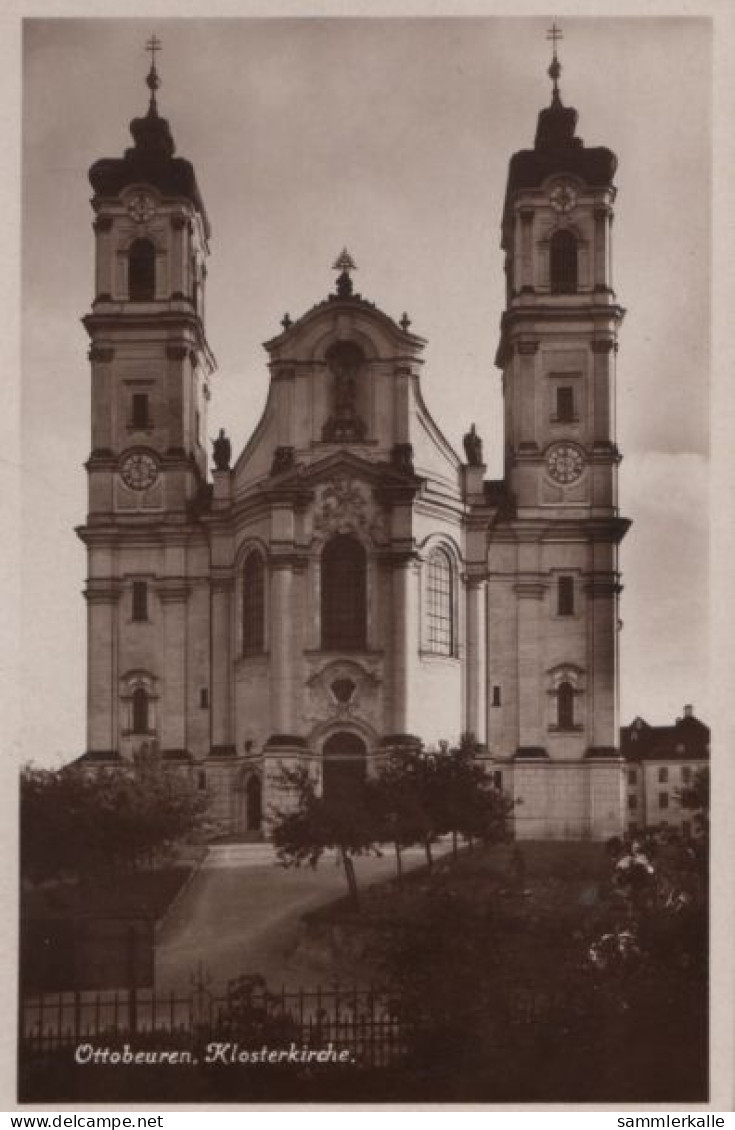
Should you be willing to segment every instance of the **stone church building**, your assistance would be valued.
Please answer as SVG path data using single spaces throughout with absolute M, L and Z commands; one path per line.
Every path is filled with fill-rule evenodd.
M 354 291 L 350 255 L 339 256 L 336 288 L 265 344 L 271 381 L 265 410 L 244 449 L 235 457 L 223 428 L 212 446 L 208 414 L 215 365 L 204 323 L 210 224 L 191 162 L 177 156 L 168 122 L 158 115 L 156 65 L 151 66 L 149 111 L 131 123 L 133 145 L 119 158 L 98 160 L 91 168 L 97 264 L 94 297 L 85 325 L 91 340 L 92 425 L 87 523 L 78 531 L 88 551 L 88 760 L 128 760 L 153 747 L 212 793 L 215 813 L 232 835 L 258 835 L 279 792 L 280 767 L 306 762 L 325 793 L 348 777 L 375 773 L 392 747 L 432 738 L 423 732 L 428 703 L 436 733 L 451 743 L 471 732 L 496 783 L 521 802 L 514 815 L 517 837 L 602 838 L 621 831 L 625 821 L 625 782 L 618 740 L 618 545 L 629 523 L 618 515 L 614 369 L 622 311 L 612 287 L 611 242 L 616 157 L 606 148 L 587 148 L 576 135 L 577 112 L 562 104 L 554 55 L 552 103 L 539 114 L 534 146 L 512 155 L 501 219 L 507 294 L 495 364 L 501 369 L 504 406 L 504 478 L 487 480 L 481 440 L 473 424 L 458 455 L 422 399 L 421 378 L 426 340 Z

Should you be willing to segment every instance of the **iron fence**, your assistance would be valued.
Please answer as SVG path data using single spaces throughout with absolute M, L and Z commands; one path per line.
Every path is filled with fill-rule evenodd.
M 199 978 L 189 992 L 128 989 L 101 991 L 78 990 L 25 996 L 21 1004 L 20 1039 L 22 1056 L 34 1058 L 65 1049 L 74 1050 L 86 1045 L 118 1048 L 129 1042 L 137 1048 L 174 1047 L 194 1053 L 211 1044 L 229 1043 L 240 1048 L 288 1048 L 295 1045 L 301 1050 L 317 1050 L 330 1047 L 349 1054 L 351 1062 L 376 1068 L 394 1063 L 406 1051 L 400 1023 L 380 993 L 370 989 L 334 986 L 273 992 L 258 984 L 214 995 Z

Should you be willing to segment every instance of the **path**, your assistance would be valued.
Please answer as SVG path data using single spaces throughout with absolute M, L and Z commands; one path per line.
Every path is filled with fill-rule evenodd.
M 347 886 L 334 855 L 324 857 L 315 870 L 308 867 L 285 869 L 274 864 L 272 848 L 265 844 L 216 845 L 179 901 L 174 906 L 159 931 L 156 948 L 156 987 L 161 991 L 189 989 L 191 975 L 200 962 L 212 977 L 214 988 L 243 973 L 260 973 L 272 987 L 298 987 L 303 973 L 293 955 L 302 930 L 301 917 L 308 910 L 346 895 Z M 381 858 L 359 858 L 355 861 L 358 883 L 362 886 L 392 877 L 395 872 L 393 854 L 388 852 Z M 405 853 L 405 868 L 421 865 L 423 853 L 415 849 Z

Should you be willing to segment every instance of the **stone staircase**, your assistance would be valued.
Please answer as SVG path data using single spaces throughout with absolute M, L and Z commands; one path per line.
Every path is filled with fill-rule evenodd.
M 236 841 L 213 844 L 209 846 L 207 855 L 201 865 L 201 869 L 257 867 L 272 866 L 277 865 L 277 857 L 272 843 L 262 840 L 258 842 L 241 842 Z M 403 849 L 403 856 L 406 862 L 416 866 L 424 861 L 424 849 L 418 845 Z M 443 837 L 433 847 L 434 858 L 438 858 L 452 849 L 450 837 Z M 335 851 L 324 852 L 324 858 L 335 858 Z M 386 845 L 384 851 L 388 854 L 392 854 L 392 846 Z
M 273 844 L 259 840 L 259 842 L 227 842 L 210 845 L 207 855 L 202 864 L 202 869 L 215 868 L 255 867 L 273 865 L 277 862 Z

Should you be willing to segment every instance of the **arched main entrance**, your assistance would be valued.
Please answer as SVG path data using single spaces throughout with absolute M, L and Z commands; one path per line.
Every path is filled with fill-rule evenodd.
M 256 775 L 252 775 L 249 780 L 246 787 L 246 808 L 247 830 L 252 832 L 260 831 L 262 823 L 262 787 L 260 778 Z
M 235 832 L 238 836 L 249 839 L 259 839 L 262 831 L 262 783 L 260 777 L 255 773 L 244 769 L 239 776 L 235 786 Z
M 357 791 L 366 779 L 367 763 L 367 749 L 361 738 L 350 732 L 340 732 L 333 735 L 326 740 L 323 747 L 322 790 L 324 798 L 328 800 L 345 800 Z

